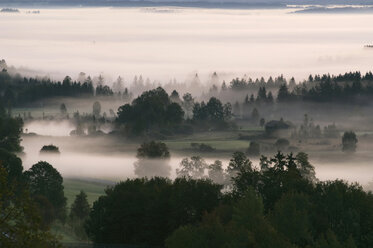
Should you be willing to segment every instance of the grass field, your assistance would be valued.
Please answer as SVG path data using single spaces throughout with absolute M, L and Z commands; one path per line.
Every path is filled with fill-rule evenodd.
M 87 195 L 89 204 L 92 206 L 93 202 L 99 198 L 99 196 L 103 195 L 104 193 L 105 188 L 114 183 L 108 182 L 97 182 L 92 180 L 86 179 L 64 178 L 64 184 L 63 182 L 65 196 L 67 199 L 67 206 L 70 207 L 75 198 L 75 197 L 82 189 Z
M 254 135 L 262 132 L 262 129 L 257 130 L 247 129 L 241 129 L 239 130 L 223 132 L 225 131 L 216 132 L 218 131 L 196 133 L 192 135 L 185 137 L 176 137 L 171 139 L 165 140 L 161 140 L 169 147 L 171 151 L 184 154 L 184 153 L 188 153 L 199 154 L 199 152 L 192 149 L 191 143 L 203 143 L 210 146 L 215 149 L 215 152 L 212 152 L 211 155 L 229 155 L 236 151 L 245 151 L 249 147 L 250 141 L 246 140 L 239 140 L 239 134 L 246 135 Z

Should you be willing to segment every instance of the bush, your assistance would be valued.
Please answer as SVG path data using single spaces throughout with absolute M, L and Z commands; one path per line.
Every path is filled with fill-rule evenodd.
M 43 153 L 57 153 L 59 154 L 60 152 L 58 147 L 51 144 L 52 145 L 45 145 L 41 148 L 40 152 Z
M 138 148 L 137 155 L 138 158 L 145 158 L 149 159 L 158 158 L 158 159 L 169 158 L 170 156 L 170 154 L 168 148 L 165 143 L 152 141 L 148 143 L 144 143 Z
M 217 149 L 215 149 L 211 146 L 203 143 L 191 143 L 191 147 L 201 152 L 213 152 Z

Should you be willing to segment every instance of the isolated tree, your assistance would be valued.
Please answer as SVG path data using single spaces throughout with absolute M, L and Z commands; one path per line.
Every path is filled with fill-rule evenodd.
M 205 161 L 205 160 L 198 156 L 194 156 L 189 159 L 190 158 L 184 158 L 180 163 L 180 169 L 175 170 L 178 177 L 184 177 L 196 179 L 201 179 L 205 177 L 205 170 L 208 166 L 208 165 Z
M 169 162 L 170 154 L 168 148 L 165 143 L 152 141 L 148 143 L 144 143 L 138 148 L 137 152 L 137 156 L 138 160 L 134 164 L 135 170 L 135 174 L 139 177 L 148 177 L 161 176 L 166 177 L 170 175 L 171 169 Z
M 208 171 L 208 177 L 214 182 L 218 184 L 224 184 L 225 182 L 225 176 L 226 176 L 224 172 L 222 163 L 220 160 L 216 160 L 215 162 L 211 164 L 207 167 Z
M 182 105 L 185 110 L 186 118 L 189 119 L 192 117 L 193 116 L 191 116 L 194 104 L 194 99 L 190 93 L 187 93 L 183 95 L 183 103 Z
M 94 102 L 93 106 L 93 110 L 92 112 L 95 117 L 98 117 L 100 115 L 101 111 L 101 106 L 100 102 L 96 101 L 97 102 Z
M 60 106 L 60 111 L 62 115 L 66 115 L 67 113 L 67 109 L 65 104 L 63 102 Z
M 24 175 L 29 187 L 32 196 L 42 196 L 46 198 L 52 205 L 56 213 L 56 217 L 63 220 L 65 218 L 66 210 L 66 199 L 64 195 L 63 179 L 59 172 L 51 165 L 46 162 L 41 161 L 32 166 L 29 170 L 24 172 Z
M 79 194 L 75 196 L 75 199 L 71 206 L 71 207 L 69 223 L 72 229 L 73 229 L 76 236 L 83 240 L 88 240 L 88 238 L 84 228 L 85 221 L 88 219 L 90 212 L 90 207 L 88 202 L 86 193 L 82 191 L 81 190 Z
M 342 137 L 342 150 L 345 152 L 355 152 L 357 146 L 358 140 L 355 133 L 352 131 L 347 131 L 349 132 L 345 132 Z
M 137 157 L 140 158 L 169 158 L 170 156 L 170 154 L 168 148 L 165 143 L 152 141 L 148 143 L 144 143 L 138 148 L 137 153 Z
M 179 94 L 176 90 L 173 90 L 170 96 L 170 100 L 175 103 L 181 104 L 181 100 Z
M 81 192 L 77 195 L 76 196 L 74 201 L 71 206 L 70 217 L 70 218 L 75 219 L 82 220 L 82 221 L 89 217 L 90 207 L 87 198 L 87 194 L 83 191 L 79 191 Z
M 251 114 L 251 118 L 253 122 L 253 123 L 257 124 L 260 117 L 259 112 L 257 109 L 258 108 L 254 108 Z
M 40 153 L 50 153 L 59 154 L 60 152 L 58 147 L 52 144 L 48 145 L 45 145 L 41 148 Z

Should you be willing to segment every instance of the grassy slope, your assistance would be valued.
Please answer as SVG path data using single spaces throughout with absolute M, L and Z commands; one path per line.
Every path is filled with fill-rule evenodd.
M 112 183 L 108 182 L 99 182 L 87 179 L 64 178 L 64 183 L 63 181 L 65 197 L 67 198 L 67 202 L 68 212 L 69 214 L 70 207 L 76 196 L 82 189 L 87 195 L 90 206 L 92 206 L 93 202 L 98 199 L 99 196 L 103 195 L 106 187 Z M 52 225 L 51 230 L 53 234 L 57 235 L 62 243 L 87 243 L 87 241 L 83 241 L 78 238 L 70 227 L 59 222 L 56 222 Z
M 87 194 L 89 203 L 92 207 L 93 202 L 98 199 L 98 197 L 104 194 L 104 192 L 105 188 L 110 184 L 108 183 L 91 181 L 82 179 L 79 179 L 65 178 L 63 183 L 64 187 L 65 196 L 67 199 L 67 206 L 70 207 L 75 198 L 75 196 L 82 190 Z
M 259 129 L 241 129 L 236 131 L 220 132 L 210 132 L 196 133 L 190 136 L 184 137 L 177 137 L 173 139 L 164 140 L 161 142 L 165 142 L 172 152 L 173 151 L 179 153 L 189 153 L 198 154 L 198 151 L 191 149 L 191 143 L 203 143 L 209 145 L 215 149 L 216 149 L 216 152 L 210 154 L 215 156 L 219 154 L 222 155 L 229 155 L 235 151 L 245 151 L 248 147 L 250 143 L 248 140 L 238 140 L 239 134 L 246 135 L 253 135 L 262 132 L 262 129 L 258 128 Z

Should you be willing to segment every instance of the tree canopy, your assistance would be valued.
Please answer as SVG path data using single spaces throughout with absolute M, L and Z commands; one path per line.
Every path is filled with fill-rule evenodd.
M 160 87 L 156 89 L 144 92 L 130 104 L 126 104 L 118 108 L 118 116 L 117 121 L 120 125 L 124 125 L 127 131 L 131 134 L 141 134 L 146 131 L 168 127 L 172 127 L 181 123 L 184 117 L 184 112 L 178 103 L 172 102 L 164 89 Z
M 63 179 L 59 172 L 51 165 L 46 162 L 41 161 L 32 166 L 29 170 L 24 172 L 25 177 L 27 182 L 32 196 L 41 196 L 46 198 L 50 202 L 54 209 L 56 218 L 63 219 L 65 218 L 66 210 L 66 198 L 64 197 L 63 184 Z

